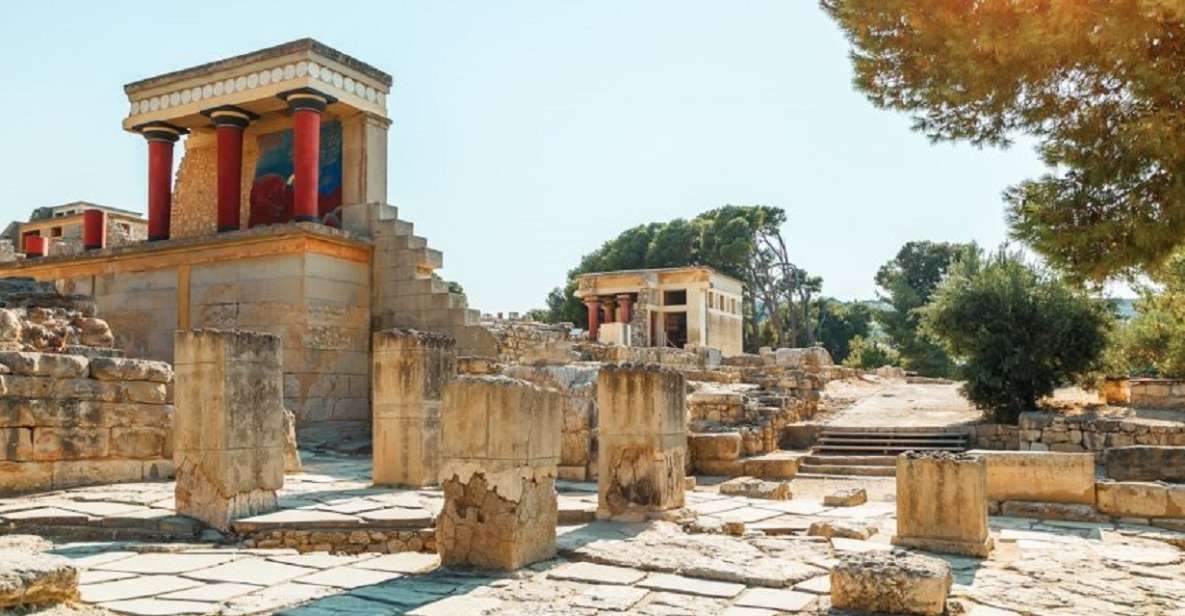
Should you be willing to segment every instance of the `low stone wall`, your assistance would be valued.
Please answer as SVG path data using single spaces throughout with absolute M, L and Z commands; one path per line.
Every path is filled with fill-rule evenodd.
M 1128 382 L 1128 404 L 1135 408 L 1180 409 L 1185 409 L 1185 380 L 1173 379 L 1133 379 Z
M 1021 414 L 1019 422 L 1019 449 L 1023 451 L 1101 452 L 1111 448 L 1135 445 L 1185 445 L 1185 424 L 1174 424 L 1166 422 L 1154 422 L 1131 418 L 1098 416 L 1093 414 L 1071 415 L 1032 412 Z
M 702 369 L 706 367 L 706 358 L 704 354 L 686 350 L 662 347 L 633 347 L 584 343 L 577 346 L 593 360 L 608 363 L 652 364 L 675 368 Z
M 0 465 L 0 494 L 56 489 L 91 484 L 165 479 L 173 476 L 172 413 L 169 385 L 174 373 L 166 362 L 33 352 L 0 352 Z
M 495 320 L 482 323 L 497 341 L 498 351 L 498 359 L 505 362 L 524 363 L 544 362 L 555 363 L 566 363 L 575 361 L 579 358 L 570 335 L 571 329 L 570 324 L 547 324 L 529 321 L 509 321 Z
M 973 450 L 968 453 L 977 454 L 985 460 L 987 469 L 987 498 L 992 501 L 1027 501 L 1095 504 L 1095 462 L 1093 453 L 1064 453 Z
M 354 530 L 348 529 L 332 530 L 285 529 L 256 531 L 247 535 L 244 541 L 244 546 L 265 549 L 290 548 L 302 553 L 309 552 L 330 552 L 336 554 L 419 552 L 436 553 L 435 528 L 426 528 L 415 530 Z
M 986 450 L 999 450 L 1014 451 L 1019 449 L 1020 435 L 1020 427 L 1004 424 L 980 424 L 973 427 L 971 434 L 971 444 L 975 449 Z
M 1096 483 L 1097 508 L 1099 512 L 1115 517 L 1145 519 L 1154 524 L 1160 520 L 1171 520 L 1185 518 L 1185 485 L 1144 482 L 1120 482 L 1105 481 Z
M 1185 447 L 1153 446 L 1142 446 L 1108 448 L 1104 457 L 1106 477 L 1120 481 L 1163 481 L 1179 483 L 1185 483 Z

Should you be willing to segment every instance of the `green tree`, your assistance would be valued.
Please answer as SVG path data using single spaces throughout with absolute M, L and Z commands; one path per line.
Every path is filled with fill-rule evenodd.
M 926 376 L 950 377 L 955 365 L 942 346 L 919 333 L 920 309 L 928 303 L 933 293 L 955 263 L 978 250 L 973 244 L 958 244 L 923 241 L 913 241 L 905 244 L 894 258 L 880 267 L 875 278 L 882 298 L 892 306 L 892 310 L 880 311 L 875 315 L 887 337 L 899 354 L 902 367 Z
M 898 365 L 900 360 L 898 353 L 882 341 L 862 336 L 856 336 L 850 340 L 850 353 L 842 362 L 844 366 L 864 370 L 872 370 L 888 365 Z
M 1152 282 L 1138 286 L 1139 298 L 1134 304 L 1135 315 L 1118 329 L 1108 354 L 1110 371 L 1142 376 L 1158 376 L 1166 378 L 1185 378 L 1185 253 L 1180 253 L 1153 274 Z
M 817 332 L 819 344 L 827 349 L 835 363 L 842 363 L 850 355 L 852 341 L 856 338 L 864 339 L 870 335 L 873 313 L 870 307 L 862 302 L 843 302 L 829 298 L 819 303 Z
M 934 141 L 964 140 L 979 146 L 1007 146 L 1019 133 L 1033 136 L 1050 173 L 1009 188 L 1005 193 L 1012 233 L 1038 250 L 1051 265 L 1082 278 L 1098 280 L 1116 273 L 1158 265 L 1185 244 L 1185 79 L 1185 2 L 1164 0 L 821 0 L 821 7 L 834 18 L 851 42 L 856 86 L 878 107 L 911 113 L 915 128 Z
M 1035 409 L 1039 399 L 1051 395 L 1057 385 L 1079 379 L 1096 367 L 1105 348 L 1113 317 L 1109 303 L 1072 287 L 1050 273 L 1027 265 L 1020 255 L 1001 250 L 988 258 L 963 259 L 934 294 L 931 303 L 922 310 L 924 328 L 944 343 L 952 354 L 962 360 L 963 392 L 972 403 L 988 412 L 996 422 L 1015 424 L 1021 412 Z

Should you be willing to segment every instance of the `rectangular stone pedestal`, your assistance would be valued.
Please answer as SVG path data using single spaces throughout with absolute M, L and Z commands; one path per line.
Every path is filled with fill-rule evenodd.
M 622 364 L 602 367 L 597 383 L 598 417 L 598 518 L 632 517 L 683 507 L 684 502 L 684 482 L 687 447 L 685 400 L 686 380 L 681 373 L 660 367 Z
M 558 392 L 506 377 L 486 376 L 462 376 L 445 386 L 441 409 L 441 480 L 446 502 L 437 520 L 437 542 L 442 564 L 510 571 L 554 556 L 557 518 L 557 502 L 554 485 L 558 461 L 564 396 Z
M 936 552 L 986 557 L 994 545 L 989 533 L 987 510 L 987 473 L 985 461 L 980 456 L 939 452 L 907 452 L 898 456 L 896 481 L 897 497 L 897 533 L 892 539 L 893 544 Z
M 175 338 L 175 372 L 174 458 L 176 469 L 176 512 L 202 521 L 219 530 L 228 531 L 233 520 L 275 510 L 277 490 L 283 486 L 285 430 L 279 336 L 254 332 L 210 330 L 177 331 Z
M 373 411 L 373 479 L 375 484 L 419 487 L 437 483 L 440 465 L 440 402 L 444 387 L 456 374 L 455 344 L 452 338 L 442 334 L 395 329 L 375 333 L 373 337 L 372 403 Z

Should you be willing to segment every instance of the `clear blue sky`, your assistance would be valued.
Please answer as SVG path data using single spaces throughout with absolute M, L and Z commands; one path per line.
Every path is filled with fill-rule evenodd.
M 975 241 L 992 248 L 1006 237 L 1000 193 L 1008 185 L 1043 170 L 1029 145 L 1002 151 L 933 144 L 910 130 L 908 117 L 876 109 L 852 88 L 846 41 L 813 0 L 695 1 L 426 1 L 416 2 L 38 2 L 8 6 L 0 26 L 0 49 L 6 59 L 0 106 L 8 114 L 0 156 L 0 221 L 24 218 L 33 207 L 83 199 L 143 211 L 145 200 L 146 149 L 142 139 L 119 129 L 128 105 L 121 88 L 126 82 L 302 37 L 312 37 L 392 73 L 389 198 L 445 256 L 444 277 L 463 283 L 473 305 L 489 312 L 541 307 L 545 295 L 584 254 L 631 225 L 693 215 L 723 204 L 764 204 L 786 208 L 790 220 L 784 230 L 796 262 L 824 278 L 825 293 L 844 299 L 873 297 L 875 270 L 909 239 Z

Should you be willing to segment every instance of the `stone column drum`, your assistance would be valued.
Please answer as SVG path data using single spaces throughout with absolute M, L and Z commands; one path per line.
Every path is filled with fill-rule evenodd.
M 892 538 L 893 544 L 936 552 L 985 557 L 991 552 L 994 543 L 989 533 L 987 507 L 987 468 L 984 458 L 975 455 L 940 452 L 911 452 L 898 455 L 896 464 L 897 532 Z
M 373 480 L 376 485 L 423 487 L 438 482 L 440 455 L 440 404 L 444 386 L 456 376 L 455 342 L 450 336 L 434 333 L 395 329 L 374 333 L 373 340 L 372 391 L 373 425 Z
M 556 555 L 557 498 L 554 486 L 560 452 L 560 438 L 564 398 L 559 392 L 502 376 L 462 376 L 446 385 L 442 402 L 441 477 L 445 500 L 435 528 L 442 564 L 510 571 Z
M 604 519 L 618 517 L 635 518 L 651 513 L 680 508 L 684 505 L 684 482 L 687 448 L 685 399 L 686 381 L 682 373 L 661 367 L 623 364 L 603 366 L 597 382 L 598 422 L 598 517 Z
M 176 470 L 175 498 L 177 513 L 198 519 L 225 532 L 233 520 L 276 510 L 276 491 L 283 486 L 285 430 L 279 336 L 254 332 L 205 329 L 175 332 L 175 382 L 174 459 Z

